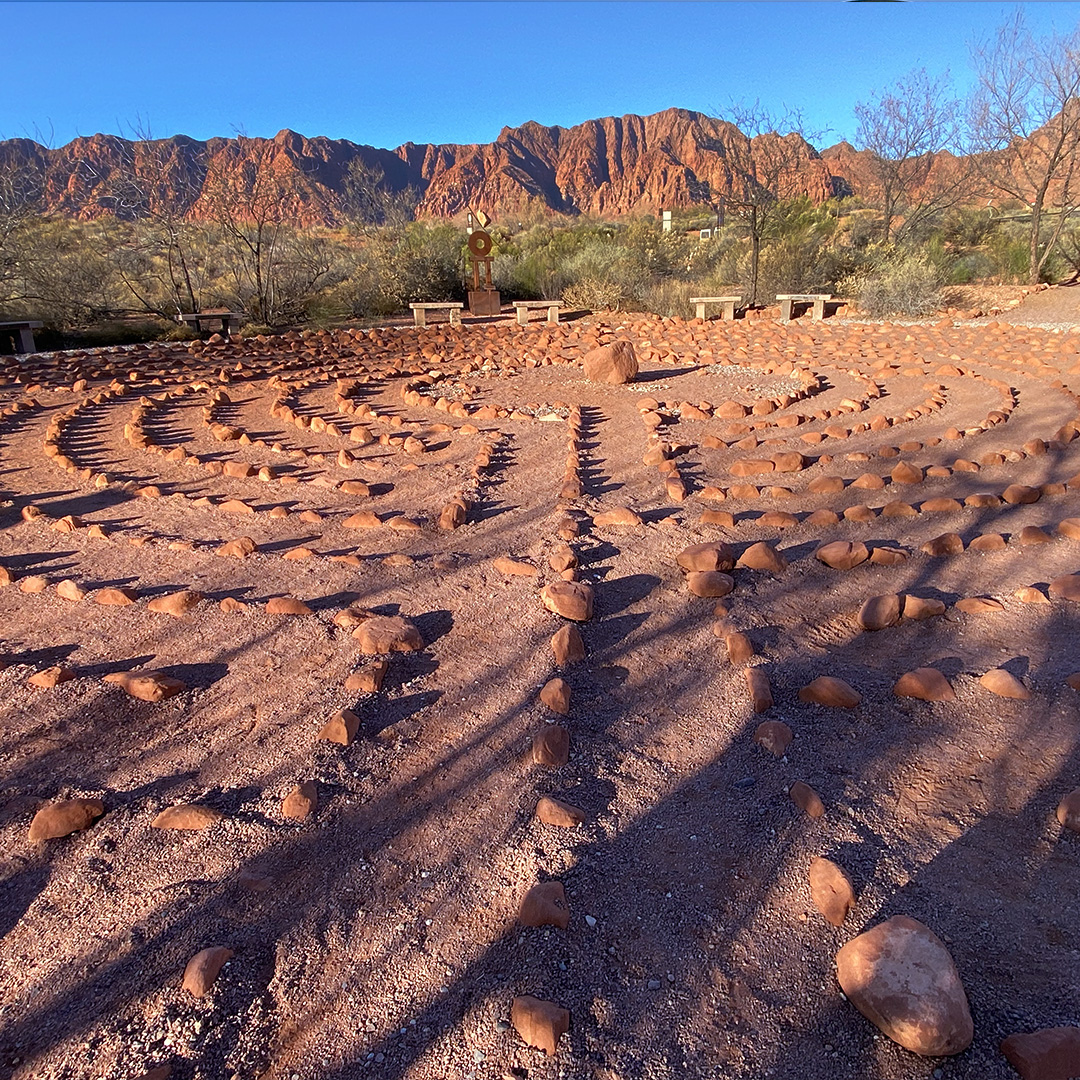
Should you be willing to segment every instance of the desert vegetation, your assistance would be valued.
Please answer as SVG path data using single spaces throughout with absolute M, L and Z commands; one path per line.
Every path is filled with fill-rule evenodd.
M 701 166 L 674 199 L 673 229 L 665 233 L 656 212 L 631 208 L 617 216 L 559 212 L 534 200 L 510 205 L 494 225 L 496 280 L 505 300 L 560 298 L 572 307 L 690 315 L 688 297 L 736 287 L 752 308 L 769 304 L 777 291 L 826 291 L 842 296 L 870 316 L 927 314 L 942 307 L 942 290 L 953 284 L 1067 281 L 1080 270 L 1080 226 L 1073 217 L 1080 136 L 1080 38 L 1035 40 L 1018 13 L 971 53 L 978 87 L 970 102 L 958 99 L 947 76 L 916 70 L 856 106 L 856 146 L 842 143 L 816 156 L 800 116 L 735 105 L 708 129 L 724 136 L 693 136 L 724 163 L 724 185 Z M 88 159 L 53 158 L 34 143 L 0 155 L 0 312 L 46 320 L 45 343 L 183 337 L 176 315 L 215 306 L 243 311 L 251 329 L 322 326 L 402 314 L 411 300 L 461 299 L 465 290 L 465 234 L 460 213 L 445 221 L 423 216 L 423 191 L 361 156 L 347 164 L 323 221 L 304 220 L 305 183 L 278 168 L 279 142 L 239 137 L 226 145 L 185 151 L 140 129 L 133 141 L 111 140 L 109 174 Z M 56 201 L 56 190 L 93 192 L 92 202 Z

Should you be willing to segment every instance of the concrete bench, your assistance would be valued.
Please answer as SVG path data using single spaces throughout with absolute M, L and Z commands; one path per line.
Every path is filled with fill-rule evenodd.
M 430 310 L 448 309 L 450 325 L 461 325 L 461 312 L 464 307 L 463 302 L 424 302 L 422 303 L 410 303 L 409 307 L 413 310 L 415 326 L 423 328 L 426 324 L 426 312 Z
M 513 305 L 516 311 L 517 320 L 520 325 L 526 325 L 529 318 L 530 309 L 547 309 L 547 323 L 556 325 L 559 321 L 559 310 L 565 305 L 560 301 L 537 300 L 535 301 L 514 301 Z
M 736 305 L 740 305 L 743 299 L 741 295 L 732 295 L 730 296 L 704 297 L 691 297 L 688 301 L 696 306 L 696 317 L 704 321 L 707 316 L 707 309 L 709 305 L 722 304 L 721 317 L 728 320 L 733 320 Z
M 239 330 L 243 314 L 238 312 L 202 312 L 198 313 L 181 313 L 176 320 L 193 326 L 198 334 L 219 332 L 226 337 Z
M 10 335 L 16 348 L 16 353 L 31 353 L 36 352 L 36 346 L 34 341 L 33 330 L 42 328 L 43 322 L 34 320 L 0 322 L 0 337 Z
M 831 294 L 777 294 L 776 299 L 781 304 L 781 322 L 789 322 L 792 317 L 792 306 L 796 303 L 807 303 L 813 305 L 812 321 L 823 321 L 826 303 L 831 303 L 839 306 L 843 305 L 845 301 L 834 301 Z

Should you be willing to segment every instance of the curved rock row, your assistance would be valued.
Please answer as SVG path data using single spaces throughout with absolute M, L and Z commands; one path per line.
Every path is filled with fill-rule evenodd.
M 694 323 L 646 318 L 548 327 L 304 334 L 218 347 L 109 351 L 11 364 L 1 384 L 6 485 L 15 489 L 0 550 L 7 637 L 4 838 L 21 860 L 1 880 L 10 912 L 3 977 L 21 990 L 0 1042 L 26 1075 L 59 1077 L 87 1039 L 101 1060 L 133 1074 L 168 1060 L 193 1075 L 447 1075 L 490 1068 L 632 1074 L 642 1060 L 722 1061 L 733 1076 L 802 1073 L 906 1076 L 905 1050 L 956 1055 L 956 1076 L 1007 1076 L 995 1038 L 1057 1023 L 1076 933 L 1067 899 L 1050 938 L 1007 900 L 1020 889 L 1035 903 L 1070 895 L 1061 829 L 1075 828 L 1076 716 L 1068 649 L 1077 559 L 1075 341 L 1028 330 Z M 898 1005 L 885 977 L 867 980 L 858 956 L 873 944 L 896 966 L 926 962 L 942 970 L 941 995 Z M 630 341 L 643 369 L 631 387 L 590 384 L 574 363 L 593 347 Z M 836 950 L 847 996 L 896 1042 L 879 1048 L 831 981 Z M 1018 941 L 1010 993 L 988 977 Z M 64 934 L 65 894 L 83 914 L 79 941 Z M 53 936 L 58 946 L 33 970 L 34 943 Z M 913 1040 L 904 1008 L 933 1018 Z M 94 888 L 116 900 L 87 908 Z

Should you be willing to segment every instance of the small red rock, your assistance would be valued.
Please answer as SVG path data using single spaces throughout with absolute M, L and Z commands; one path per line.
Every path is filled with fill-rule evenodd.
M 544 1050 L 547 1055 L 555 1055 L 561 1036 L 570 1028 L 570 1015 L 569 1011 L 553 1003 L 529 996 L 519 996 L 514 999 L 511 1012 L 511 1021 L 516 1031 L 527 1045 Z
M 205 948 L 191 958 L 186 966 L 183 978 L 183 988 L 196 998 L 201 998 L 209 991 L 226 962 L 235 955 L 233 950 L 220 946 Z

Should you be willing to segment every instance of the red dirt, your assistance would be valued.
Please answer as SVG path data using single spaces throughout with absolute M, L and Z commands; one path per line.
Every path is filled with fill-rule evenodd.
M 58 1080 L 133 1077 L 168 1062 L 175 1078 L 554 1078 L 771 1077 L 1001 1080 L 1014 1074 L 997 1047 L 1009 1033 L 1076 1023 L 1080 972 L 1079 838 L 1055 822 L 1057 802 L 1080 783 L 1080 700 L 1064 679 L 1075 672 L 1076 604 L 1020 602 L 1014 593 L 1080 569 L 1080 547 L 1054 528 L 1080 511 L 1072 480 L 1080 466 L 1076 398 L 1052 383 L 1080 384 L 1080 335 L 999 325 L 702 323 L 630 317 L 521 329 L 504 324 L 274 339 L 200 350 L 158 347 L 8 361 L 0 401 L 38 403 L 0 416 L 0 563 L 15 579 L 44 575 L 45 592 L 0 588 L 5 658 L 0 746 L 0 1078 Z M 880 1035 L 839 993 L 833 956 L 847 939 L 895 913 L 919 918 L 946 942 L 964 982 L 976 1028 L 972 1048 L 949 1060 L 921 1060 Z M 580 522 L 577 577 L 596 588 L 582 662 L 557 671 L 549 640 L 563 622 L 539 601 L 567 514 Z M 778 546 L 789 566 L 775 574 L 738 568 L 718 638 L 714 601 L 690 594 L 674 556 L 688 545 L 717 538 L 740 552 L 760 539 Z M 393 654 L 380 691 L 348 693 L 345 677 L 371 661 L 333 616 L 351 604 L 413 620 L 425 648 Z M 508 1022 L 514 996 L 531 995 L 570 1009 L 571 1027 L 553 1058 L 525 1046 Z M 107 812 L 84 832 L 32 845 L 28 823 L 46 800 L 99 797 Z M 842 927 L 829 926 L 811 902 L 807 867 L 824 854 L 852 877 L 858 902 Z M 865 598 L 886 592 L 942 599 L 945 615 L 862 633 L 854 619 Z M 575 361 L 595 343 L 632 340 L 643 372 L 626 388 L 587 384 Z M 1049 486 L 1037 501 L 892 517 L 877 513 L 886 503 L 1003 492 L 1010 485 Z M 823 377 L 806 398 L 740 421 L 679 419 L 677 406 L 772 400 L 800 389 L 799 369 Z M 562 881 L 571 913 L 568 930 L 515 926 L 522 896 L 542 880 Z M 829 539 L 905 550 L 906 562 L 831 570 L 813 555 Z M 159 703 L 134 700 L 103 676 L 139 666 L 181 679 L 188 689 Z M 957 700 L 931 703 L 892 695 L 902 673 L 932 665 L 948 678 Z M 187 961 L 211 945 L 235 952 L 200 1000 L 180 988 Z M 801 703 L 797 691 L 820 674 L 842 678 L 862 695 L 854 710 Z M 553 720 L 570 730 L 570 763 L 559 769 L 530 764 L 531 737 Z M 943 533 L 1006 535 L 1004 550 L 930 558 L 920 546 Z M 902 485 L 888 478 L 898 461 L 940 467 L 1000 450 L 1011 460 Z M 195 801 L 225 815 L 203 832 L 152 829 L 161 809 Z M 811 459 L 804 471 L 730 476 L 730 463 L 793 450 Z M 543 794 L 583 808 L 588 818 L 577 830 L 539 824 L 532 812 Z M 669 473 L 641 461 L 651 443 L 638 406 L 657 398 Z M 281 800 L 301 781 L 315 781 L 319 806 L 302 824 L 282 817 Z M 753 742 L 761 720 L 785 720 L 795 737 L 781 760 Z M 286 410 L 340 424 L 341 436 L 297 427 L 275 402 L 272 374 L 289 383 Z M 1001 666 L 1026 682 L 1031 700 L 997 698 L 978 679 Z M 181 618 L 146 610 L 148 599 L 185 588 L 206 598 Z M 322 724 L 343 708 L 361 719 L 351 746 L 317 741 Z M 744 665 L 766 671 L 776 704 L 754 715 Z M 273 466 L 277 480 L 212 475 L 209 460 Z M 426 452 L 349 441 L 355 423 L 380 436 L 421 438 Z M 571 686 L 568 716 L 552 713 L 538 693 L 557 674 Z M 468 495 L 468 523 L 449 533 L 435 523 L 455 492 Z M 809 512 L 869 505 L 869 520 L 813 525 Z M 643 525 L 599 528 L 590 517 L 614 506 L 632 506 Z M 822 797 L 824 817 L 803 814 L 786 792 L 798 780 Z M 45 690 L 26 686 L 30 674 L 62 663 L 77 677 Z M 312 615 L 269 615 L 266 600 L 288 594 L 307 603 Z M 722 634 L 743 632 L 757 655 L 733 665 Z M 244 559 L 214 555 L 221 543 L 248 536 L 259 549 Z M 101 587 L 136 589 L 131 606 L 94 604 Z M 1002 601 L 998 612 L 964 614 L 955 602 L 982 595 Z M 880 415 L 892 426 L 806 441 L 802 435 L 863 425 Z M 535 566 L 536 576 L 499 573 L 492 560 L 506 554 Z M 427 371 L 443 371 L 431 398 L 402 396 Z M 253 441 L 215 441 L 203 410 Z M 574 411 L 581 408 L 576 468 L 564 472 Z M 728 447 L 750 423 L 773 445 Z M 342 528 L 361 509 L 380 516 L 377 529 Z M 65 601 L 52 586 L 71 578 L 89 598 Z M 1022 528 L 1043 525 L 1051 542 L 1020 545 Z M 367 498 L 316 481 L 366 480 Z M 348 396 L 335 398 L 335 378 L 368 375 Z M 842 476 L 843 490 L 812 495 L 809 482 Z M 700 521 L 705 509 L 732 512 L 732 528 Z M 463 402 L 459 417 L 433 407 L 438 395 Z M 758 522 L 764 512 L 794 514 L 783 529 Z M 882 489 L 849 486 L 866 472 L 885 477 Z M 664 481 L 678 478 L 690 494 L 676 503 Z M 244 499 L 256 513 L 223 512 L 227 499 Z M 160 401 L 163 391 L 202 381 L 203 387 Z M 418 522 L 413 532 L 385 524 L 395 514 Z M 203 464 L 165 459 L 179 445 Z M 923 444 L 887 458 L 878 447 Z

